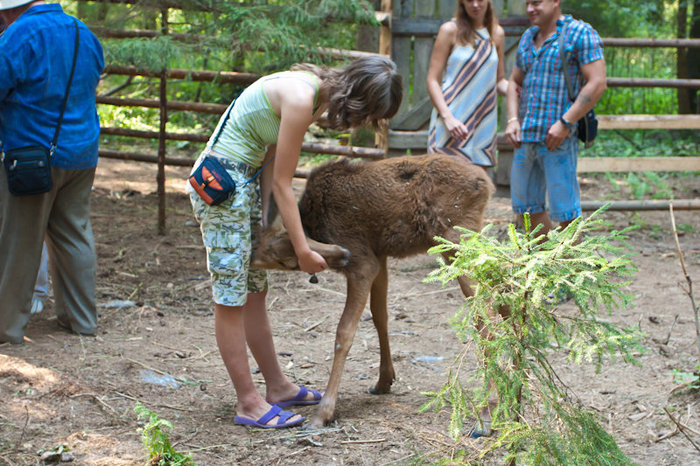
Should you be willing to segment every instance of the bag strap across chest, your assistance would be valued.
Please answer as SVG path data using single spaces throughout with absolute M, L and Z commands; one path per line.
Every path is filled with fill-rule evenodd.
M 50 147 L 49 156 L 52 157 L 56 149 L 61 126 L 65 112 L 75 71 L 79 47 L 80 34 L 77 20 L 73 18 L 75 29 L 74 52 L 71 70 L 62 102 L 61 109 L 56 129 Z

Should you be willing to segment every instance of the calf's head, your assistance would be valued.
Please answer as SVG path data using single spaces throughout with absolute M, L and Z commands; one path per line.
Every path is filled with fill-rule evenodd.
M 298 260 L 287 232 L 278 216 L 268 223 L 268 227 L 263 230 L 260 236 L 260 244 L 255 248 L 251 261 L 251 267 L 262 269 L 285 270 L 299 270 Z M 306 239 L 311 249 L 319 254 L 324 258 L 331 269 L 340 270 L 347 266 L 350 260 L 350 252 L 346 249 L 337 245 L 322 243 L 307 237 Z

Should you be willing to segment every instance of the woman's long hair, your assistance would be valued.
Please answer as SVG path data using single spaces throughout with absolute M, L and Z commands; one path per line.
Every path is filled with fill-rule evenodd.
M 476 29 L 472 23 L 472 20 L 469 16 L 461 0 L 458 0 L 456 12 L 457 34 L 457 41 L 461 44 L 469 44 L 474 46 L 476 41 Z M 491 39 L 489 40 L 493 40 L 493 35 L 498 23 L 498 19 L 493 7 L 492 0 L 487 0 L 488 4 L 484 18 L 484 25 L 488 32 Z
M 355 59 L 344 67 L 334 68 L 309 64 L 299 64 L 292 67 L 292 71 L 309 70 L 321 79 L 320 94 L 327 97 L 328 103 L 327 117 L 329 126 L 333 129 L 342 130 L 368 125 L 378 129 L 397 113 L 402 99 L 402 79 L 394 62 L 387 57 L 375 55 Z

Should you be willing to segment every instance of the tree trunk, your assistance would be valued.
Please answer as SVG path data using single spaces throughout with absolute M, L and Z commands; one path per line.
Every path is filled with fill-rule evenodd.
M 677 37 L 680 39 L 686 38 L 688 21 L 688 12 L 689 4 L 688 0 L 678 0 L 677 25 Z M 687 59 L 688 49 L 680 46 L 677 50 L 677 79 L 686 79 L 688 75 Z M 687 114 L 691 113 L 691 109 L 689 97 L 692 91 L 688 89 L 677 89 L 678 109 L 678 114 Z
M 364 25 L 360 25 L 357 27 L 356 40 L 356 50 L 371 52 L 377 53 L 379 46 L 379 30 L 376 26 Z M 371 0 L 369 3 L 374 7 L 374 11 L 380 11 L 381 0 Z
M 688 77 L 697 79 L 700 78 L 700 48 L 693 48 L 688 50 L 686 58 L 687 62 Z M 700 39 L 700 0 L 693 0 L 692 17 L 690 23 L 690 29 L 689 38 Z M 699 89 L 689 90 L 689 102 L 691 111 L 700 115 L 700 93 Z

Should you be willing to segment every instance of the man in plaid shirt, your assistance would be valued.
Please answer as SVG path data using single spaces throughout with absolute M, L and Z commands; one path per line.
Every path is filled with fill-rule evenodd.
M 580 194 L 576 173 L 578 150 L 578 140 L 576 134 L 576 122 L 592 109 L 606 88 L 606 75 L 601 38 L 589 24 L 574 19 L 569 15 L 562 15 L 560 0 L 526 0 L 527 12 L 532 25 L 521 38 L 507 93 L 508 121 L 505 137 L 516 148 L 511 173 L 511 193 L 513 210 L 517 215 L 530 214 L 533 227 L 541 223 L 544 227 L 540 234 L 546 234 L 552 227 L 552 221 L 559 222 L 562 228 L 581 215 Z M 568 97 L 564 72 L 569 73 L 577 96 L 573 103 Z M 559 48 L 559 35 L 564 34 L 564 47 L 570 58 L 563 68 Z

